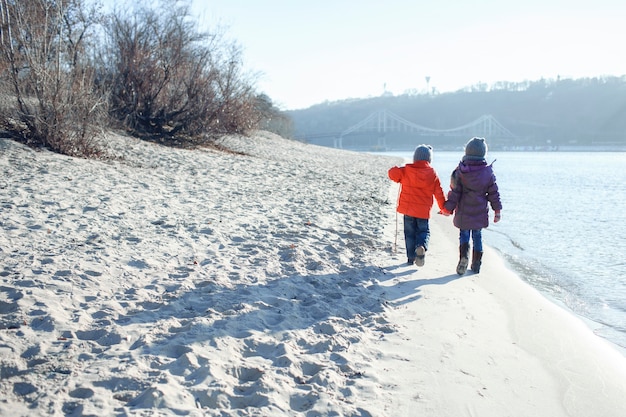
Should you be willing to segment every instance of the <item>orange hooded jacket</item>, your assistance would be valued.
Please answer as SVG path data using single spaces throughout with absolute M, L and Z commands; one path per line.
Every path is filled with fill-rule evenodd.
M 388 174 L 389 178 L 393 181 L 401 184 L 401 189 L 397 211 L 402 214 L 417 218 L 428 219 L 433 205 L 433 197 L 435 198 L 440 209 L 444 209 L 445 198 L 439 177 L 428 161 L 417 161 L 401 167 L 395 166 L 389 169 Z

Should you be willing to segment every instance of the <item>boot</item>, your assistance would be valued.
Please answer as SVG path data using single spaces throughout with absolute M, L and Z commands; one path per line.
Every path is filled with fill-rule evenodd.
M 415 264 L 418 266 L 424 266 L 425 260 L 425 248 L 424 246 L 420 246 L 416 249 L 416 253 Z
M 472 257 L 471 270 L 475 273 L 480 273 L 481 261 L 483 253 L 483 252 L 479 251 L 473 250 Z
M 459 250 L 460 256 L 459 262 L 457 266 L 456 271 L 458 275 L 463 275 L 466 271 L 468 266 L 469 260 L 469 243 L 464 243 L 459 246 Z

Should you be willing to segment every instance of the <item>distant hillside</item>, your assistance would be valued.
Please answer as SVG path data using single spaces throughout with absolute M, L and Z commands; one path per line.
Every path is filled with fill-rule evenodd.
M 294 122 L 294 136 L 298 139 L 313 143 L 326 144 L 336 136 L 380 110 L 387 110 L 413 123 L 435 129 L 450 129 L 467 124 L 484 115 L 492 115 L 503 126 L 515 135 L 515 142 L 519 145 L 620 145 L 626 145 L 626 76 L 622 77 L 592 78 L 573 80 L 543 80 L 525 83 L 506 83 L 487 91 L 479 86 L 452 93 L 424 95 L 383 96 L 374 98 L 345 100 L 320 104 L 306 109 L 287 112 Z

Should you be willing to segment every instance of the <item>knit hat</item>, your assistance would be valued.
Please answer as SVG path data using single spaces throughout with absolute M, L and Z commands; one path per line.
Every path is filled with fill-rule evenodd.
M 487 145 L 484 138 L 480 137 L 474 137 L 469 140 L 465 146 L 465 156 L 469 159 L 484 159 L 487 152 Z
M 432 158 L 432 146 L 423 144 L 421 145 L 420 145 L 415 149 L 413 158 L 414 162 L 419 161 L 426 161 L 431 162 Z

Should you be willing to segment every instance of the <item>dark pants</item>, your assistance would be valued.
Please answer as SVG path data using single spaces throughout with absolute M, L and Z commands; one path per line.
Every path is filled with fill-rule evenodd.
M 429 224 L 429 220 L 404 215 L 404 230 L 406 249 L 408 258 L 413 259 L 417 256 L 415 252 L 419 246 L 423 246 L 427 251 L 430 235 Z
M 477 229 L 473 230 L 460 230 L 459 241 L 461 245 L 465 243 L 470 243 L 470 236 L 473 243 L 473 250 L 480 252 L 484 251 L 483 250 L 482 239 L 482 229 Z

